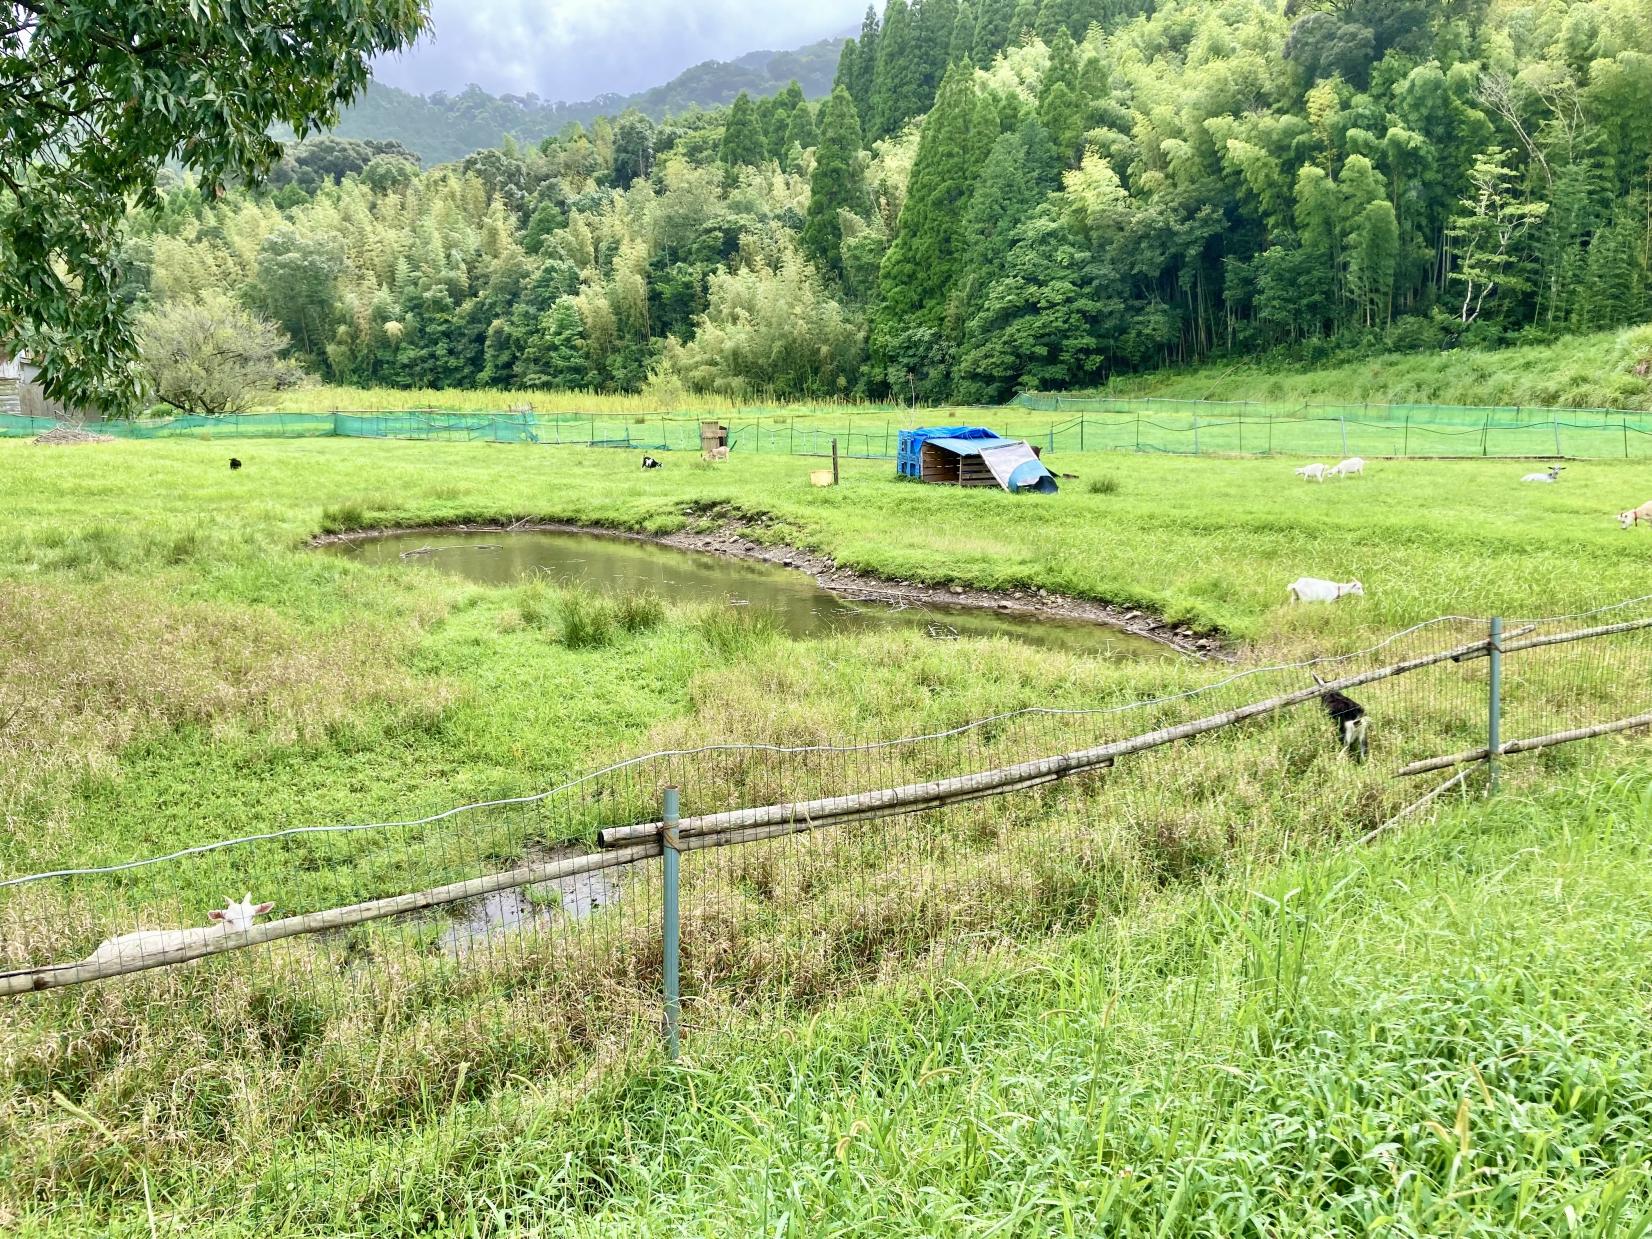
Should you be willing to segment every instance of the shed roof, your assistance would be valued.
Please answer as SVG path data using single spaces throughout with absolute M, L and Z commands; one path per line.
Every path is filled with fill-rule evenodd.
M 1017 441 L 1004 439 L 994 435 L 987 434 L 979 436 L 963 437 L 955 436 L 926 439 L 926 444 L 957 455 L 977 455 L 992 449 L 1008 446 Z

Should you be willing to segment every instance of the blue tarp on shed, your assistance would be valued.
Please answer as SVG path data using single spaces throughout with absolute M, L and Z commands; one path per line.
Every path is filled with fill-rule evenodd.
M 922 457 L 925 445 L 959 457 L 979 457 L 1002 488 L 1012 493 L 1033 490 L 1043 493 L 1054 493 L 1058 488 L 1053 475 L 1025 441 L 1006 439 L 987 429 L 978 427 L 937 427 L 901 432 L 898 470 L 901 475 L 923 479 Z
M 999 439 L 995 432 L 982 427 L 953 426 L 949 427 L 931 427 L 899 431 L 897 466 L 898 475 L 914 478 L 921 478 L 921 458 L 922 446 L 926 441 L 942 439 L 967 440 Z

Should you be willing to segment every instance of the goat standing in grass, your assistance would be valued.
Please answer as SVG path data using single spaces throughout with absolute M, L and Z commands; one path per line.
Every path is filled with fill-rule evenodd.
M 1365 710 L 1360 704 L 1339 691 L 1332 689 L 1322 694 L 1320 699 L 1326 711 L 1336 726 L 1344 751 L 1357 762 L 1363 763 L 1368 758 L 1368 722 Z M 1314 675 L 1315 683 L 1321 685 L 1325 683 L 1318 675 Z
M 275 906 L 269 902 L 252 904 L 250 890 L 241 901 L 226 899 L 226 907 L 208 912 L 209 926 L 184 929 L 136 931 L 105 940 L 83 963 L 115 962 L 138 963 L 165 953 L 205 944 L 226 936 L 244 934 L 252 929 L 256 917 L 268 912 Z
M 1322 483 L 1327 475 L 1327 466 L 1322 463 L 1313 463 L 1306 466 L 1295 469 L 1295 474 L 1306 480 L 1312 480 Z
M 1321 602 L 1333 602 L 1345 596 L 1364 596 L 1363 585 L 1357 580 L 1341 583 L 1319 578 L 1301 577 L 1289 584 L 1287 588 L 1290 601 L 1294 603 Z
M 1365 465 L 1363 458 L 1355 456 L 1342 461 L 1328 471 L 1329 475 L 1339 477 L 1356 476 L 1363 476 Z
M 1621 527 L 1626 530 L 1642 522 L 1652 524 L 1652 501 L 1648 501 L 1636 508 L 1622 512 L 1617 516 Z

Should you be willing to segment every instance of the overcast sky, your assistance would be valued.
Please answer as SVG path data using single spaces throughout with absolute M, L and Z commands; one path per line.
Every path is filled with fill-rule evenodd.
M 493 94 L 533 92 L 548 100 L 579 101 L 605 92 L 630 93 L 662 83 L 688 67 L 708 59 L 730 60 L 757 49 L 784 50 L 857 28 L 866 0 L 431 0 L 432 31 L 410 52 L 380 60 L 373 71 L 379 80 L 415 92 L 457 91 L 473 81 Z

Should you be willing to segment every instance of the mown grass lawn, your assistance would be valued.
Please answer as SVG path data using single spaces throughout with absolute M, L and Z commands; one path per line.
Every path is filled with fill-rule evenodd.
M 1296 1185 L 1343 1228 L 1396 1216 L 1397 1233 L 1555 1226 L 1551 1195 L 1593 1220 L 1645 1211 L 1645 1126 L 1617 1102 L 1641 1095 L 1645 981 L 1631 966 L 1596 986 L 1589 973 L 1644 930 L 1645 798 L 1642 776 L 1613 787 L 1587 754 L 1532 768 L 1574 784 L 1362 860 L 1290 859 L 1361 825 L 1326 818 L 1352 776 L 1306 717 L 1120 781 L 1126 813 L 1093 841 L 1104 864 L 1077 878 L 1040 869 L 1038 804 L 1018 807 L 987 854 L 941 871 L 940 902 L 991 886 L 1002 906 L 969 906 L 970 924 L 1072 929 L 1067 907 L 1103 908 L 1104 926 L 1068 945 L 1005 955 L 809 1019 L 850 976 L 819 967 L 805 949 L 843 892 L 790 886 L 784 916 L 756 906 L 728 942 L 764 945 L 740 1006 L 692 1051 L 698 1069 L 620 1077 L 568 1111 L 559 1090 L 476 1087 L 533 1059 L 531 1038 L 480 1041 L 489 995 L 430 988 L 423 1011 L 316 1012 L 273 976 L 221 987 L 197 1027 L 148 1024 L 142 986 L 91 988 L 64 1017 L 120 1030 L 53 1061 L 64 1110 L 28 1069 L 35 1048 L 14 1025 L 11 1108 L 0 1107 L 0 1216 L 83 1233 L 114 1224 L 145 1230 L 144 1190 L 163 1218 L 290 1233 L 500 1232 L 527 1227 L 710 1232 L 864 1230 L 886 1214 L 894 1231 L 1071 1229 L 1171 1216 L 1174 1232 L 1312 1228 Z M 1320 486 L 1294 479 L 1290 462 L 1061 454 L 1050 463 L 1079 477 L 1047 499 L 899 483 L 888 463 L 847 461 L 841 489 L 810 488 L 807 459 L 750 455 L 713 468 L 679 456 L 644 474 L 630 454 L 585 449 L 321 440 L 123 443 L 64 448 L 0 442 L 0 719 L 0 865 L 6 873 L 113 860 L 295 823 L 379 819 L 528 791 L 643 748 L 754 738 L 804 743 L 929 731 L 1000 709 L 1134 700 L 1209 680 L 1217 671 L 1185 660 L 1118 662 L 997 643 L 945 646 L 908 631 L 800 643 L 712 609 L 669 606 L 594 643 L 567 639 L 570 600 L 539 585 L 478 587 L 417 565 L 369 569 L 308 547 L 319 531 L 537 517 L 654 532 L 739 521 L 758 539 L 807 546 L 869 573 L 991 587 L 1037 587 L 1141 607 L 1225 634 L 1246 662 L 1357 648 L 1433 615 L 1551 615 L 1652 593 L 1652 544 L 1612 516 L 1652 496 L 1652 468 L 1577 461 L 1559 486 L 1521 486 L 1518 462 L 1373 462 L 1366 478 Z M 446 873 L 435 850 L 400 870 L 380 851 L 343 845 L 274 894 L 299 905 L 329 880 L 371 889 Z M 1644 709 L 1643 681 L 1603 662 L 1564 691 L 1600 716 Z M 1368 597 L 1320 610 L 1285 607 L 1284 583 L 1301 574 L 1364 580 Z M 1540 1060 L 1539 1073 L 1495 1084 L 1472 1050 L 1530 1026 L 1508 1069 Z M 1454 1090 L 1414 1061 L 1475 1063 L 1467 1156 Z M 1277 975 L 1295 952 L 1255 888 L 1303 931 L 1303 978 Z M 590 1046 L 558 1043 L 548 1057 L 579 1079 Z M 1464 721 L 1441 712 L 1414 742 L 1447 744 Z M 1597 750 L 1606 769 L 1639 766 L 1638 741 Z M 1548 857 L 1579 884 L 1548 901 L 1548 868 L 1520 856 Z M 175 1072 L 196 1082 L 134 1117 Z M 205 867 L 192 900 L 241 875 Z M 1486 1095 L 1498 1134 L 1488 1145 L 1472 1129 Z M 1100 802 L 1082 798 L 1062 808 L 1070 831 Z M 1167 870 L 1154 854 L 1170 837 L 1186 862 Z M 864 863 L 851 839 L 823 860 Z M 211 1022 L 255 1019 L 257 1038 Z

